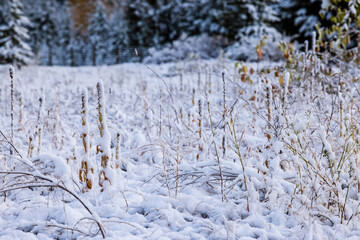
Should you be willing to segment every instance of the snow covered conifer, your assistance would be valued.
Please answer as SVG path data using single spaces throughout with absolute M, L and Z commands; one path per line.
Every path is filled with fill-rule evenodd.
M 129 40 L 133 46 L 141 46 L 148 47 L 153 46 L 154 40 L 154 36 L 156 35 L 156 31 L 153 26 L 155 25 L 154 18 L 155 10 L 154 5 L 151 5 L 148 1 L 140 0 L 125 0 L 124 3 L 125 12 L 124 19 L 128 22 L 129 34 Z
M 196 5 L 189 8 L 196 11 L 195 15 L 198 17 L 190 22 L 189 30 L 196 26 L 199 29 L 200 33 L 204 33 L 221 35 L 226 37 L 230 40 L 240 40 L 248 38 L 250 35 L 260 39 L 267 34 L 272 34 L 277 31 L 271 26 L 279 20 L 278 13 L 275 9 L 275 4 L 280 0 L 234 0 L 230 1 L 218 0 L 213 1 L 200 1 L 191 4 L 195 4 Z
M 50 1 L 48 0 L 45 2 L 43 2 L 42 10 L 43 10 L 40 16 L 39 22 L 39 26 L 40 36 L 41 37 L 40 41 L 44 41 L 44 45 L 46 45 L 47 51 L 47 63 L 45 63 L 49 66 L 52 66 L 53 64 L 54 51 L 57 44 L 58 38 L 58 27 L 55 21 L 54 17 L 56 10 L 54 1 Z
M 273 24 L 279 21 L 278 13 L 275 9 L 275 5 L 279 0 L 247 0 L 245 4 L 241 7 L 246 10 L 246 15 L 248 18 L 247 22 L 244 27 L 241 28 L 238 34 L 238 37 L 247 36 L 256 36 L 261 38 L 265 35 L 273 35 L 279 32 L 273 27 Z
M 127 24 L 127 23 L 120 12 L 116 11 L 113 15 L 110 22 L 109 41 L 109 51 L 114 55 L 114 59 L 111 60 L 117 64 L 121 63 L 121 56 L 124 52 L 120 50 L 129 45 L 128 31 Z
M 0 25 L 4 24 L 4 13 L 2 7 L 0 10 Z
M 319 20 L 319 12 L 321 9 L 322 0 L 281 0 L 280 5 L 279 3 L 280 16 L 282 20 L 280 23 L 281 27 L 289 34 L 293 35 L 296 34 L 296 39 L 302 41 L 306 39 L 310 39 L 312 33 L 315 29 L 316 25 Z
M 182 31 L 181 27 L 182 21 L 182 14 L 183 10 L 179 1 L 157 0 L 155 6 L 153 6 L 154 10 L 154 26 L 156 30 L 156 33 L 154 37 L 154 44 L 159 45 L 174 41 L 180 37 Z
M 202 33 L 219 34 L 221 26 L 219 26 L 223 23 L 219 22 L 224 18 L 219 18 L 221 14 L 220 13 L 224 10 L 222 5 L 221 0 L 205 1 L 190 1 L 184 0 L 179 7 L 180 11 L 178 23 L 180 30 L 190 35 L 199 35 Z M 238 16 L 236 15 L 231 15 L 231 17 Z
M 97 65 L 101 63 L 100 61 L 104 59 L 106 54 L 106 43 L 108 32 L 108 24 L 104 7 L 101 1 L 97 1 L 97 5 L 95 10 L 90 20 L 90 25 L 89 23 L 88 30 L 89 38 L 91 46 L 91 59 L 92 65 L 96 66 Z
M 201 7 L 202 14 L 207 16 L 206 21 L 201 21 L 201 18 L 197 21 L 201 23 L 200 32 L 206 32 L 212 34 L 219 34 L 227 37 L 232 40 L 234 40 L 239 30 L 244 27 L 246 22 L 249 22 L 249 15 L 248 11 L 252 8 L 247 8 L 246 1 L 240 0 L 228 1 L 216 0 L 206 4 L 205 6 L 203 2 L 203 6 L 206 8 Z M 208 11 L 204 9 L 209 8 Z
M 22 8 L 23 6 L 20 0 L 9 0 L 8 5 L 8 9 L 4 12 L 5 17 L 5 21 L 0 27 L 0 62 L 5 63 L 11 63 L 19 67 L 23 65 L 27 65 L 30 61 L 32 56 L 32 51 L 29 45 L 25 42 L 29 37 L 27 27 L 30 23 L 29 19 L 23 14 Z
M 71 53 L 73 47 L 73 43 L 72 38 L 73 38 L 71 24 L 69 20 L 65 20 L 64 24 L 60 27 L 60 34 L 59 32 L 60 38 L 60 42 L 59 40 L 61 52 L 62 54 L 60 55 L 63 65 L 71 65 L 72 62 Z

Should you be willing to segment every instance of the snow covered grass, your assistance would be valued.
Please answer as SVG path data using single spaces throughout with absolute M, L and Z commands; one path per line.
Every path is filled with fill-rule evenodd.
M 360 236 L 359 213 L 360 196 L 359 169 L 360 146 L 358 137 L 360 117 L 359 108 L 358 69 L 324 65 L 310 53 L 293 68 L 285 68 L 282 64 L 260 63 L 234 63 L 223 59 L 210 61 L 192 61 L 159 65 L 128 64 L 99 68 L 26 67 L 14 74 L 14 136 L 11 142 L 10 80 L 8 66 L 0 66 L 1 86 L 0 103 L 1 143 L 0 154 L 1 168 L 0 239 L 17 238 L 36 239 L 107 238 L 114 239 L 356 239 Z

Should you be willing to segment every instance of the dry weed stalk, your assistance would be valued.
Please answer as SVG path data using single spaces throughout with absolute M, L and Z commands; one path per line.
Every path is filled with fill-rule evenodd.
M 339 110 L 339 125 L 340 129 L 339 130 L 339 134 L 340 138 L 343 137 L 344 133 L 344 129 L 343 112 L 343 106 L 344 102 L 342 96 L 341 89 L 341 85 L 339 85 L 337 89 L 338 93 Z
M 236 153 L 239 158 L 241 165 L 243 173 L 243 176 L 245 189 L 247 193 L 246 197 L 247 199 L 247 211 L 250 212 L 248 189 L 247 180 L 245 172 L 245 166 L 242 157 L 239 143 L 241 143 L 241 139 L 239 140 L 237 139 L 235 125 L 232 114 L 232 112 L 230 112 L 230 117 L 229 130 L 231 134 L 233 137 L 233 141 L 235 145 L 236 151 Z M 244 131 L 242 135 L 243 135 L 245 131 Z
M 115 164 L 115 168 L 118 169 L 120 165 L 121 161 L 120 156 L 120 147 L 121 143 L 120 138 L 121 136 L 119 132 L 118 131 L 116 138 L 117 142 L 116 140 L 116 146 L 115 161 L 116 161 Z
M 267 123 L 266 129 L 269 131 L 271 128 L 271 119 L 272 121 L 271 114 L 271 110 L 272 92 L 272 86 L 268 80 L 266 79 L 265 78 L 265 82 L 266 100 L 267 115 L 267 119 L 268 125 Z M 269 133 L 265 133 L 265 134 L 267 138 L 269 142 L 271 138 L 271 136 Z
M 215 141 L 214 139 L 212 143 L 214 144 L 215 154 L 216 156 L 219 169 L 220 178 L 221 190 L 222 200 L 223 202 L 226 198 L 224 190 L 224 181 L 221 164 L 220 159 L 220 157 L 217 149 L 217 145 Z M 212 136 L 215 137 L 215 135 L 214 126 L 213 128 L 210 106 L 210 102 L 209 102 L 207 94 L 206 93 L 206 98 L 208 109 L 209 118 L 211 131 L 212 132 Z
M 226 142 L 226 111 L 227 113 L 226 104 L 226 89 L 225 74 L 226 76 L 225 69 L 222 73 L 223 89 L 223 113 L 222 117 L 223 125 L 223 131 L 224 131 L 222 140 L 223 156 L 225 156 L 226 152 L 226 146 L 225 148 Z
M 111 138 L 107 127 L 106 118 L 105 108 L 106 108 L 105 102 L 105 98 L 104 87 L 102 80 L 101 80 L 97 83 L 98 105 L 97 109 L 98 111 L 98 127 L 101 139 L 101 142 L 99 148 L 99 152 L 101 155 L 101 168 L 102 168 L 99 174 L 99 184 L 102 188 L 105 181 L 108 181 L 111 185 L 111 183 L 106 173 L 107 171 L 110 167 L 109 163 L 111 154 L 110 149 Z
M 198 148 L 199 152 L 196 157 L 197 161 L 198 160 L 200 156 L 200 152 L 203 150 L 202 143 L 202 116 L 203 118 L 202 113 L 202 103 L 200 99 L 198 101 L 198 128 L 199 140 L 199 144 Z
M 160 102 L 159 106 L 160 104 L 159 109 L 160 107 L 159 112 L 159 137 L 161 137 L 162 133 L 162 117 L 163 107 L 162 103 L 163 97 L 162 89 L 160 87 Z M 180 107 L 180 111 L 182 114 L 182 110 Z
M 168 190 L 169 197 L 171 197 L 171 193 L 169 184 L 167 171 L 165 161 L 165 157 L 166 153 L 164 145 L 162 148 L 162 152 L 163 158 L 162 157 L 163 163 L 163 169 L 165 177 L 166 182 L 166 186 Z
M 14 76 L 15 70 L 13 66 L 11 64 L 9 68 L 9 72 L 11 83 L 11 117 L 11 126 L 10 141 L 13 142 L 14 134 Z M 14 154 L 13 153 L 12 148 L 10 148 L 10 155 Z
M 29 157 L 27 158 L 32 158 L 33 154 L 34 147 L 33 138 L 34 137 L 29 136 L 28 151 L 27 156 Z
M 39 107 L 37 123 L 37 127 L 38 143 L 38 147 L 37 154 L 40 154 L 42 145 L 42 134 L 41 119 L 41 115 L 43 108 L 42 109 L 43 105 L 43 99 L 41 96 L 39 99 Z
M 289 89 L 290 75 L 290 73 L 288 72 L 286 72 L 283 78 L 283 82 L 282 87 L 283 87 L 282 100 L 282 113 L 283 117 L 286 117 L 286 111 L 287 97 Z
M 93 179 L 94 169 L 90 159 L 90 151 L 89 134 L 88 113 L 88 94 L 87 89 L 83 89 L 81 96 L 81 114 L 82 128 L 81 137 L 83 145 L 83 158 L 81 163 L 81 167 L 79 173 L 79 177 L 80 181 L 86 184 L 86 186 L 84 190 L 88 190 L 92 189 L 93 183 Z
M 178 191 L 179 181 L 179 165 L 180 161 L 179 156 L 180 140 L 180 138 L 178 135 L 178 141 L 176 151 L 176 185 L 175 198 L 177 198 Z
M 19 106 L 18 104 L 19 108 L 19 118 L 18 120 L 19 130 L 23 129 L 22 123 L 23 115 L 23 105 L 21 93 L 19 93 L 18 101 L 19 103 L 18 102 Z

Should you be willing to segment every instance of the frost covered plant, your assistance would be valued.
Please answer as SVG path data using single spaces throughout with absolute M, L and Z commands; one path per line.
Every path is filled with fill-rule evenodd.
M 10 141 L 13 142 L 14 134 L 14 76 L 15 70 L 13 66 L 11 64 L 9 68 L 9 73 L 11 81 L 11 128 Z M 10 155 L 12 155 L 12 148 L 10 148 Z
M 325 21 L 329 19 L 331 23 L 325 24 L 321 24 L 321 22 L 318 24 L 317 29 L 319 36 L 319 45 L 323 47 L 327 45 L 329 46 L 330 50 L 343 51 L 343 56 L 347 60 L 351 60 L 353 59 L 350 52 L 346 52 L 347 49 L 354 47 L 359 47 L 355 45 L 358 41 L 360 25 L 360 2 L 357 0 L 328 0 L 326 5 L 324 9 L 320 12 L 320 17 Z M 354 61 L 359 61 L 359 57 Z
M 227 122 L 226 115 L 227 111 L 226 104 L 226 83 L 225 79 L 226 75 L 226 71 L 224 69 L 222 73 L 223 91 L 223 114 L 222 118 L 223 124 L 223 129 L 224 133 L 222 141 L 223 155 L 224 157 L 226 153 L 226 120 Z
M 43 107 L 43 97 L 40 97 L 39 100 L 38 118 L 37 121 L 37 131 L 36 133 L 38 137 L 38 147 L 37 152 L 39 155 L 41 151 L 42 141 L 42 129 L 41 122 Z
M 101 158 L 101 169 L 99 173 L 99 184 L 102 188 L 104 186 L 104 182 L 107 181 L 111 184 L 111 179 L 109 175 L 111 175 L 110 170 L 110 164 L 111 152 L 110 147 L 111 141 L 111 137 L 107 127 L 106 118 L 105 108 L 106 108 L 105 102 L 105 98 L 104 87 L 102 80 L 100 80 L 97 84 L 98 106 L 97 105 L 98 115 L 98 127 L 100 135 L 100 139 L 99 150 Z
M 267 121 L 267 130 L 270 131 L 272 122 L 272 116 L 271 118 L 272 112 L 272 102 L 273 98 L 272 91 L 272 86 L 268 79 L 266 79 L 264 80 L 265 88 L 266 103 L 267 115 L 266 113 Z M 269 141 L 270 141 L 271 137 L 271 135 L 269 132 L 265 132 L 265 134 Z
M 221 196 L 223 202 L 226 197 L 224 189 L 224 178 L 223 176 L 221 164 L 220 157 L 215 139 L 213 139 L 213 141 L 209 144 L 213 144 L 214 145 L 215 155 L 216 157 L 219 170 L 220 180 L 221 192 Z M 212 121 L 212 115 L 210 107 L 210 104 L 207 93 L 206 95 L 206 99 L 208 108 L 208 112 L 210 123 L 210 128 L 212 136 L 212 138 L 215 138 L 216 135 L 214 127 Z
M 116 142 L 115 163 L 115 167 L 117 170 L 120 166 L 122 167 L 123 167 L 125 166 L 121 166 L 122 164 L 121 159 L 120 151 L 121 143 L 121 135 L 118 131 L 116 138 Z
M 79 175 L 80 181 L 86 184 L 86 188 L 84 188 L 88 190 L 92 189 L 93 185 L 93 181 L 94 167 L 90 157 L 90 152 L 89 133 L 88 112 L 88 94 L 87 89 L 83 89 L 81 96 L 81 100 L 82 104 L 81 109 L 81 114 L 82 128 L 81 137 L 83 145 L 83 158 L 81 164 L 81 170 L 80 168 Z
M 265 46 L 267 38 L 267 36 L 265 36 L 259 41 L 261 42 L 257 45 L 256 46 L 256 51 L 258 58 L 258 60 L 261 60 L 263 56 L 263 49 Z
M 52 157 L 49 155 L 44 155 L 36 160 L 45 164 L 45 165 L 50 164 L 54 166 L 53 172 L 54 176 L 52 176 L 35 171 L 30 171 L 35 169 L 35 165 L 30 162 L 28 162 L 15 171 L 5 171 L 1 168 L 0 175 L 2 178 L 7 180 L 0 185 L 0 195 L 9 192 L 21 193 L 21 191 L 28 191 L 25 189 L 31 189 L 31 193 L 37 189 L 48 189 L 52 191 L 56 189 L 63 191 L 76 200 L 85 211 L 90 215 L 85 217 L 96 224 L 95 225 L 99 228 L 99 232 L 104 239 L 106 236 L 106 231 L 97 213 L 93 210 L 93 206 L 86 200 L 81 197 L 67 183 L 66 179 L 70 179 L 70 170 L 63 159 L 59 157 Z M 23 212 L 27 208 L 34 208 L 34 204 L 29 198 L 24 206 L 23 202 L 14 203 L 21 207 Z M 42 207 L 50 207 L 47 205 L 41 206 L 42 202 L 40 201 L 36 203 Z M 33 216 L 39 213 L 33 211 L 31 214 Z M 41 190 L 42 194 L 48 194 L 48 192 Z M 63 181 L 59 181 L 59 177 L 63 177 Z M 37 208 L 41 213 L 44 209 Z M 36 198 L 35 194 L 30 196 Z M 13 196 L 9 196 L 14 200 Z M 21 159 L 25 161 L 27 159 Z M 50 220 L 54 222 L 54 219 Z M 82 221 L 83 219 L 78 220 Z
M 228 124 L 230 135 L 233 138 L 230 138 L 230 139 L 235 146 L 235 147 L 234 151 L 238 158 L 239 158 L 241 165 L 244 183 L 246 194 L 247 205 L 247 209 L 248 213 L 250 211 L 250 207 L 248 189 L 248 179 L 245 172 L 245 165 L 240 148 L 240 144 L 243 136 L 244 134 L 244 130 L 240 139 L 238 139 L 236 133 L 236 129 L 233 117 L 232 112 L 230 112 L 230 120 Z
M 358 203 L 355 197 L 358 191 L 358 164 L 357 160 L 359 151 L 359 143 L 354 136 L 358 133 L 353 107 L 350 102 L 351 98 L 347 98 L 339 91 L 335 91 L 330 94 L 320 95 L 317 100 L 317 104 L 312 104 L 302 111 L 295 112 L 295 116 L 289 117 L 290 121 L 290 128 L 286 129 L 287 135 L 283 139 L 287 149 L 293 153 L 294 167 L 298 169 L 295 192 L 298 198 L 314 213 L 318 213 L 327 218 L 334 214 L 339 216 L 341 223 L 349 221 L 355 217 L 358 207 Z M 336 97 L 337 94 L 338 101 L 333 101 L 331 106 L 325 105 L 325 103 L 329 103 L 329 99 Z M 312 196 L 310 202 L 303 199 L 305 195 Z M 316 118 L 320 118 L 319 121 L 323 123 L 319 126 L 316 122 Z M 329 116 L 324 119 L 321 119 L 320 115 Z M 338 114 L 338 118 L 333 115 Z M 319 90 L 314 89 L 315 93 Z M 354 93 L 348 92 L 350 95 Z
M 198 130 L 199 142 L 198 151 L 199 151 L 196 157 L 197 160 L 199 160 L 200 155 L 203 150 L 203 148 L 202 143 L 203 145 L 202 136 L 202 120 L 203 116 L 202 111 L 202 102 L 200 98 L 198 101 Z
M 279 50 L 283 53 L 283 56 L 286 62 L 286 67 L 293 67 L 295 64 L 296 66 L 296 58 L 294 46 L 292 43 L 287 42 L 283 41 L 280 41 L 278 45 Z
M 31 136 L 29 136 L 28 145 L 28 150 L 27 154 L 28 158 L 32 158 L 33 154 L 34 146 L 35 148 L 33 141 L 33 137 Z
M 20 130 L 22 129 L 23 113 L 23 101 L 22 94 L 20 93 L 18 93 L 17 96 L 19 111 L 18 113 L 19 115 L 18 123 L 19 127 L 18 129 Z
M 282 114 L 284 118 L 286 115 L 287 100 L 287 96 L 289 92 L 290 75 L 290 73 L 288 72 L 286 72 L 283 78 L 283 83 L 282 85 L 283 89 L 282 96 Z

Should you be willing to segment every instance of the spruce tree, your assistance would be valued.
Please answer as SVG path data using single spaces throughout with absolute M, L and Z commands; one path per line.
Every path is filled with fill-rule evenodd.
M 281 0 L 279 7 L 281 20 L 280 24 L 280 28 L 297 40 L 301 42 L 307 39 L 310 40 L 313 31 L 315 31 L 316 24 L 319 22 L 319 13 L 321 9 L 322 0 Z
M 41 38 L 47 49 L 47 61 L 46 65 L 51 66 L 53 65 L 54 49 L 58 44 L 58 30 L 57 25 L 54 18 L 53 17 L 55 14 L 56 8 L 55 10 L 55 5 L 53 0 L 47 0 L 46 2 L 42 2 L 42 13 L 40 16 L 40 21 L 39 26 L 40 30 Z
M 60 20 L 59 17 L 61 18 L 64 14 L 62 5 L 55 0 L 40 1 L 36 0 L 23 0 L 25 8 L 24 11 L 29 18 L 32 23 L 29 28 L 30 41 L 29 43 L 33 50 L 34 54 L 40 58 L 40 63 L 51 66 L 55 63 L 59 63 L 59 56 L 57 56 L 59 51 L 59 28 L 63 26 L 64 21 Z
M 275 36 L 274 35 L 278 34 L 277 29 L 273 26 L 280 21 L 279 14 L 276 10 L 275 7 L 279 0 L 244 0 L 242 5 L 242 9 L 247 12 L 243 15 L 246 16 L 242 21 L 244 25 L 239 31 L 236 38 L 240 39 L 251 36 L 258 37 L 262 37 L 265 35 Z
M 196 1 L 184 0 L 182 4 L 183 13 L 189 21 L 180 24 L 186 27 L 184 31 L 192 35 L 198 35 L 202 33 L 206 33 L 212 35 L 220 35 L 227 38 L 231 41 L 244 39 L 249 36 L 255 36 L 260 37 L 264 35 L 277 33 L 277 30 L 272 26 L 279 21 L 279 13 L 274 9 L 279 0 L 215 0 L 211 1 L 203 0 Z
M 199 35 L 203 33 L 214 34 L 218 34 L 220 27 L 218 20 L 218 15 L 221 10 L 219 6 L 219 1 L 217 0 L 212 1 L 202 0 L 197 1 L 187 0 L 183 0 L 183 3 L 181 4 L 182 14 L 184 17 L 180 23 L 182 27 L 184 32 L 188 33 L 190 35 Z
M 93 14 L 90 19 L 90 22 L 88 28 L 88 33 L 90 42 L 91 52 L 91 59 L 92 65 L 96 66 L 102 62 L 106 56 L 106 43 L 108 36 L 108 24 L 104 7 L 101 1 L 97 1 L 97 5 L 95 10 Z
M 65 18 L 61 25 L 59 27 L 59 34 L 58 32 L 59 37 L 60 57 L 62 65 L 69 65 L 71 61 L 71 53 L 70 53 L 72 48 L 71 43 L 72 45 L 72 38 L 73 38 L 71 22 L 70 18 L 69 14 L 67 14 L 67 12 L 64 14 L 69 16 L 69 17 Z
M 180 24 L 179 20 L 182 14 L 181 7 L 180 9 L 181 4 L 180 1 L 164 0 L 157 0 L 154 6 L 152 11 L 154 12 L 153 19 L 155 31 L 154 42 L 155 45 L 162 45 L 173 41 L 179 38 L 181 33 Z
M 156 34 L 155 23 L 154 19 L 156 2 L 155 0 L 126 0 L 124 4 L 124 13 L 125 13 L 124 17 L 128 24 L 129 36 L 130 43 L 132 46 L 151 47 L 154 45 L 154 37 Z
M 118 11 L 116 11 L 112 16 L 110 23 L 109 40 L 109 51 L 112 55 L 113 56 L 110 63 L 120 64 L 123 60 L 124 62 L 124 58 L 127 54 L 127 50 L 126 48 L 129 44 L 129 42 L 127 24 L 122 14 Z
M 5 18 L 4 20 L 4 15 L 3 8 L 0 8 L 0 24 L 4 24 Z
M 251 19 L 251 11 L 254 7 L 250 7 L 248 1 L 240 0 L 233 0 L 231 1 L 227 0 L 223 1 L 219 0 L 214 1 L 210 11 L 210 21 L 208 21 L 207 25 L 203 25 L 203 28 L 206 27 L 206 31 L 212 34 L 216 34 L 224 36 L 231 40 L 237 39 L 239 30 L 247 26 L 248 23 L 252 23 L 253 19 Z
M 32 52 L 30 46 L 25 42 L 29 37 L 27 27 L 30 23 L 29 19 L 24 16 L 22 9 L 23 6 L 20 0 L 9 0 L 7 10 L 5 10 L 5 19 L 4 23 L 0 27 L 0 61 L 3 63 L 11 63 L 19 67 L 29 64 L 32 56 Z

